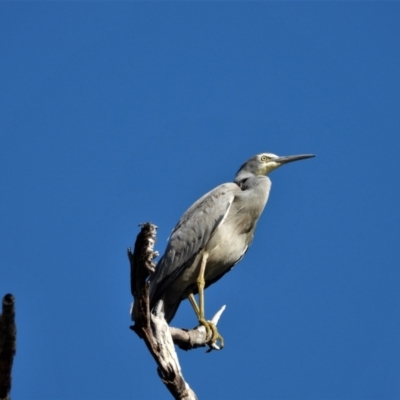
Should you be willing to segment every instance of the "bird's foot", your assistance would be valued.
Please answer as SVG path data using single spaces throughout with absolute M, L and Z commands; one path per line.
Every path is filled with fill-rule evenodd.
M 208 344 L 210 347 L 208 351 L 209 352 L 214 349 L 219 350 L 221 350 L 224 346 L 224 340 L 222 336 L 220 335 L 216 326 L 213 322 L 209 321 L 207 321 L 204 319 L 199 319 L 199 323 L 205 327 L 206 331 L 206 337 L 210 339 L 208 339 Z M 219 340 L 219 344 L 218 346 L 218 342 Z

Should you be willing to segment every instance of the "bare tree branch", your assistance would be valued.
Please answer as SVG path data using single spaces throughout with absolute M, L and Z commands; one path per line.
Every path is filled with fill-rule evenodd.
M 154 270 L 155 266 L 152 260 L 158 255 L 154 250 L 154 245 L 156 238 L 156 226 L 150 223 L 142 224 L 142 230 L 137 237 L 133 254 L 128 248 L 128 256 L 130 261 L 131 271 L 131 290 L 134 300 L 132 315 L 135 321 L 135 325 L 131 327 L 145 342 L 148 349 L 158 365 L 158 374 L 168 389 L 175 399 L 195 400 L 197 398 L 194 392 L 184 380 L 170 331 L 167 323 L 163 315 L 154 315 L 150 313 L 149 300 L 149 282 L 148 278 Z
M 12 380 L 11 374 L 13 361 L 16 350 L 16 330 L 15 319 L 14 296 L 10 294 L 6 294 L 3 299 L 2 306 L 2 313 L 0 316 L 0 400 L 9 400 Z
M 208 352 L 214 349 L 219 350 L 218 346 L 214 344 L 210 344 L 210 338 L 207 338 L 206 333 L 205 327 L 202 325 L 190 330 L 170 327 L 170 332 L 174 343 L 180 348 L 184 350 L 189 350 L 194 349 L 200 347 L 210 346 Z M 211 320 L 216 327 L 220 317 L 225 309 L 224 305 L 215 315 Z
M 138 336 L 144 340 L 148 349 L 158 365 L 158 374 L 175 399 L 193 400 L 197 398 L 194 392 L 184 380 L 174 344 L 184 350 L 188 350 L 206 346 L 210 347 L 208 351 L 219 348 L 214 344 L 210 344 L 211 337 L 207 337 L 206 330 L 202 325 L 190 330 L 169 327 L 161 310 L 158 314 L 150 312 L 149 290 L 151 275 L 155 270 L 154 258 L 158 257 L 158 252 L 154 251 L 154 245 L 156 241 L 156 226 L 150 223 L 141 224 L 141 231 L 137 237 L 133 252 L 128 247 L 128 255 L 130 262 L 130 274 L 131 292 L 134 299 L 131 311 L 132 319 L 136 324 L 130 327 Z M 216 326 L 225 307 L 224 305 L 211 320 Z
M 184 350 L 194 349 L 200 347 L 210 346 L 210 350 L 219 348 L 214 344 L 212 348 L 210 344 L 211 337 L 207 337 L 205 326 L 199 326 L 191 330 L 169 327 L 161 311 L 157 314 L 150 312 L 149 290 L 151 275 L 155 270 L 155 265 L 153 261 L 158 255 L 154 248 L 157 227 L 150 223 L 141 224 L 141 231 L 137 237 L 133 252 L 128 247 L 128 255 L 130 262 L 131 282 L 131 291 L 134 301 L 131 311 L 132 319 L 136 324 L 130 327 L 138 336 L 144 340 L 148 349 L 158 365 L 158 374 L 174 398 L 188 400 L 197 399 L 196 395 L 185 381 L 182 374 L 174 344 Z M 224 305 L 213 317 L 212 321 L 216 326 L 225 307 Z

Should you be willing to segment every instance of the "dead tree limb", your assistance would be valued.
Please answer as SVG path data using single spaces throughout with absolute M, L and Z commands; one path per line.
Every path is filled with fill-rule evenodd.
M 141 224 L 141 231 L 137 237 L 133 252 L 128 247 L 128 256 L 130 261 L 131 281 L 131 292 L 134 299 L 131 312 L 135 325 L 130 327 L 138 336 L 144 340 L 148 349 L 158 365 L 158 374 L 174 398 L 188 400 L 197 399 L 196 395 L 185 381 L 182 374 L 174 344 L 184 350 L 207 346 L 211 338 L 207 337 L 204 326 L 200 326 L 190 330 L 169 327 L 161 311 L 157 314 L 150 312 L 149 291 L 151 275 L 155 270 L 154 258 L 159 255 L 154 249 L 156 238 L 156 226 L 150 223 Z M 225 307 L 222 307 L 212 320 L 216 325 Z
M 149 287 L 150 283 L 148 278 L 154 270 L 155 266 L 152 260 L 158 255 L 154 250 L 154 245 L 156 238 L 156 226 L 148 223 L 142 225 L 141 231 L 137 237 L 133 253 L 128 248 L 128 255 L 131 267 L 131 290 L 134 300 L 132 314 L 135 320 L 135 324 L 131 329 L 135 331 L 145 342 L 148 349 L 158 365 L 158 373 L 163 382 L 175 399 L 179 399 L 192 400 L 197 399 L 196 395 L 185 381 L 183 377 L 168 324 L 162 315 L 154 315 L 150 313 L 149 300 Z
M 12 380 L 11 374 L 14 356 L 16 352 L 16 330 L 15 319 L 14 296 L 10 294 L 6 294 L 3 299 L 2 306 L 2 313 L 0 316 L 0 400 L 9 400 Z

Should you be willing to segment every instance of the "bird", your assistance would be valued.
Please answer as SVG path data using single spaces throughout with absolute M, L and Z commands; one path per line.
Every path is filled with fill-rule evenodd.
M 204 298 L 204 289 L 215 283 L 241 261 L 248 249 L 253 239 L 257 223 L 267 202 L 271 187 L 271 181 L 267 175 L 284 164 L 313 157 L 313 154 L 306 154 L 287 156 L 280 156 L 270 153 L 261 153 L 252 157 L 241 166 L 232 182 L 221 184 L 198 199 L 182 216 L 170 235 L 166 249 L 159 261 L 150 282 L 150 309 L 154 312 L 162 311 L 167 322 L 171 322 L 183 300 L 188 299 L 192 305 L 200 324 L 205 327 L 210 347 L 222 349 L 224 345 L 224 340 L 213 323 L 205 319 Z M 198 303 L 194 297 L 198 293 Z

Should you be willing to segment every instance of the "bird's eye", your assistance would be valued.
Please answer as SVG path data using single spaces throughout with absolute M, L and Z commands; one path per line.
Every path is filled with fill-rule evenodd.
M 265 161 L 264 162 L 269 160 L 269 157 L 265 155 L 261 156 L 261 161 Z

